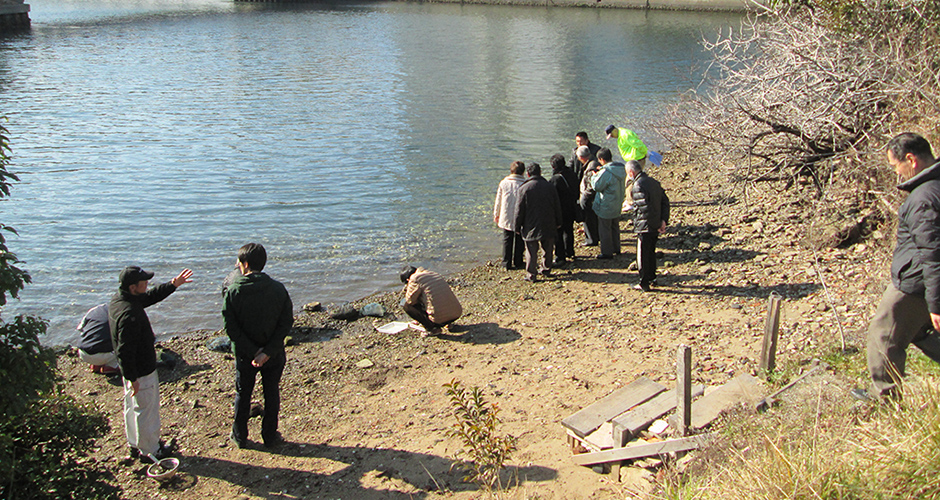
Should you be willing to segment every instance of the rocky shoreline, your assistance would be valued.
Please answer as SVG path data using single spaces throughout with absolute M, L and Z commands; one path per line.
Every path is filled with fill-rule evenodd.
M 228 443 L 235 384 L 231 356 L 204 347 L 218 332 L 203 331 L 173 337 L 159 344 L 183 358 L 173 369 L 160 369 L 163 435 L 178 442 L 182 473 L 163 487 L 143 475 L 143 466 L 125 460 L 120 388 L 93 374 L 74 355 L 64 354 L 58 360 L 67 391 L 80 400 L 95 403 L 110 417 L 112 429 L 90 452 L 88 462 L 110 473 L 128 498 L 357 498 L 479 498 L 480 492 L 451 467 L 451 459 L 461 444 L 445 435 L 453 420 L 443 385 L 455 379 L 483 389 L 488 400 L 499 404 L 503 432 L 519 438 L 510 469 L 518 498 L 563 499 L 622 498 L 627 492 L 648 489 L 656 474 L 645 467 L 624 467 L 622 482 L 573 464 L 560 420 L 641 376 L 673 387 L 677 345 L 693 347 L 693 382 L 714 387 L 741 373 L 756 373 L 768 297 L 774 292 L 784 298 L 778 366 L 800 366 L 843 342 L 863 348 L 863 334 L 886 276 L 884 252 L 862 243 L 843 250 L 819 244 L 821 218 L 811 202 L 771 186 L 740 201 L 716 190 L 725 184 L 688 165 L 668 165 L 652 170 L 673 200 L 673 222 L 662 243 L 660 286 L 652 293 L 637 292 L 630 220 L 622 221 L 625 254 L 612 260 L 595 260 L 596 248 L 578 248 L 582 258 L 535 284 L 522 281 L 522 271 L 504 271 L 493 261 L 453 276 L 451 282 L 467 313 L 449 333 L 423 339 L 411 330 L 387 336 L 374 327 L 402 317 L 396 293 L 376 294 L 351 304 L 356 307 L 375 302 L 390 312 L 383 318 L 362 317 L 351 321 L 330 319 L 328 310 L 298 314 L 282 385 L 282 431 L 288 443 L 272 452 L 258 444 L 258 418 L 250 422 L 250 448 L 242 450 Z

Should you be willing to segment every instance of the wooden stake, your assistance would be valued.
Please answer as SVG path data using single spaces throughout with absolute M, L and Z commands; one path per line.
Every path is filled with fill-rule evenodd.
M 775 356 L 779 331 L 780 314 L 782 298 L 773 292 L 769 298 L 768 311 L 766 321 L 759 369 L 765 377 L 770 375 L 775 369 Z
M 677 355 L 677 384 L 676 388 L 677 400 L 677 410 L 679 417 L 679 430 L 680 436 L 687 436 L 691 423 L 691 401 L 692 397 L 691 382 L 691 348 L 684 345 L 679 345 Z

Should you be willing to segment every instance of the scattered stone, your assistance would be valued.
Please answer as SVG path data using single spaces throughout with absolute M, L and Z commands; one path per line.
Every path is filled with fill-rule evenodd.
M 183 360 L 181 356 L 173 351 L 168 349 L 161 349 L 158 355 L 157 366 L 167 368 L 171 370 L 179 364 L 183 362 Z
M 359 316 L 359 311 L 352 306 L 348 304 L 344 304 L 339 306 L 335 309 L 330 312 L 330 317 L 333 319 L 337 319 L 351 321 L 357 319 Z
M 231 339 L 227 336 L 219 336 L 209 340 L 206 344 L 207 348 L 212 351 L 230 353 L 232 352 L 231 345 Z
M 366 358 L 356 363 L 356 366 L 363 369 L 372 367 L 375 365 L 374 364 L 370 359 Z
M 375 303 L 370 303 L 360 308 L 359 313 L 366 316 L 382 317 L 386 314 L 386 310 L 381 304 Z
M 306 312 L 318 312 L 322 310 L 322 306 L 320 302 L 311 302 L 309 303 L 308 303 L 303 306 L 303 310 Z

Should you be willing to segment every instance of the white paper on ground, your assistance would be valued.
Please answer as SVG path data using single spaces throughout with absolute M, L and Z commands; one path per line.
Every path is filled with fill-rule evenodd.
M 405 322 L 396 322 L 394 321 L 384 325 L 376 328 L 376 330 L 382 333 L 391 334 L 396 334 L 400 332 L 409 328 L 409 323 Z

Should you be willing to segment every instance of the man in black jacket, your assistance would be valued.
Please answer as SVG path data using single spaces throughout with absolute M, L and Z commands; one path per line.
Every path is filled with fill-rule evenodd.
M 171 452 L 160 443 L 159 392 L 159 382 L 156 370 L 155 336 L 147 315 L 144 309 L 163 300 L 184 284 L 191 282 L 192 270 L 185 269 L 171 281 L 148 290 L 148 282 L 155 275 L 136 266 L 128 266 L 119 274 L 120 289 L 113 297 L 108 308 L 112 341 L 124 381 L 124 415 L 126 434 L 132 458 L 139 458 L 143 461 L 149 461 L 151 456 L 161 459 L 168 457 Z
M 905 373 L 906 349 L 912 342 L 933 360 L 940 362 L 940 338 L 937 333 L 940 328 L 940 164 L 934 156 L 929 143 L 921 136 L 911 133 L 902 133 L 888 142 L 886 155 L 888 161 L 902 181 L 898 188 L 910 193 L 897 212 L 899 218 L 897 242 L 892 261 L 891 272 L 892 282 L 887 288 L 869 327 L 867 351 L 867 360 L 874 391 L 879 396 L 900 397 L 900 382 Z M 869 397 L 863 389 L 853 389 L 853 395 L 862 399 Z
M 261 374 L 264 402 L 264 414 L 262 419 L 261 434 L 265 447 L 273 447 L 281 442 L 278 426 L 280 403 L 279 383 L 286 363 L 284 341 L 293 324 L 293 311 L 291 299 L 285 287 L 262 272 L 266 262 L 266 251 L 262 245 L 250 242 L 239 249 L 237 263 L 241 276 L 222 292 L 224 297 L 222 312 L 225 329 L 232 342 L 235 356 L 236 380 L 236 395 L 234 405 L 234 420 L 231 439 L 240 449 L 247 446 L 248 424 L 252 394 L 257 374 Z
M 562 220 L 560 204 L 556 190 L 541 174 L 541 169 L 539 163 L 531 163 L 526 166 L 527 179 L 519 189 L 517 197 L 515 228 L 516 232 L 520 233 L 525 244 L 526 281 L 535 282 L 540 271 L 543 276 L 550 275 L 553 262 L 554 241 Z M 538 252 L 540 245 L 543 252 L 543 260 L 539 263 Z
M 563 154 L 554 154 L 550 160 L 553 176 L 548 180 L 555 188 L 558 195 L 561 208 L 562 219 L 555 240 L 554 267 L 559 267 L 565 264 L 567 258 L 574 260 L 575 256 L 574 249 L 574 230 L 573 225 L 575 217 L 575 209 L 580 193 L 579 185 L 576 173 L 566 166 Z
M 596 156 L 601 147 L 594 143 L 590 142 L 587 132 L 583 131 L 579 131 L 575 137 L 575 141 L 576 145 L 573 151 L 572 156 L 568 163 L 568 167 L 577 174 L 578 182 L 582 180 L 584 173 L 584 167 L 587 163 L 596 159 Z M 590 154 L 587 161 L 579 160 L 578 149 L 583 146 L 587 147 Z
M 669 199 L 658 181 L 646 174 L 639 162 L 632 160 L 627 162 L 626 167 L 628 179 L 634 181 L 631 191 L 634 213 L 634 229 L 638 236 L 637 261 L 640 278 L 640 283 L 634 287 L 645 292 L 649 292 L 656 279 L 656 259 L 655 254 L 657 241 L 660 233 L 664 233 L 669 219 Z

